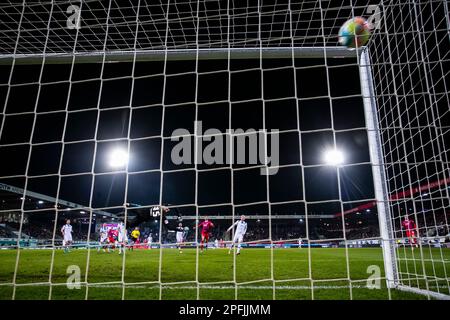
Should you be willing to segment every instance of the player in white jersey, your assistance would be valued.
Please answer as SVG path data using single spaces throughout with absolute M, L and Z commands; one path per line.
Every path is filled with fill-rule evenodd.
M 239 221 L 236 222 L 227 229 L 227 232 L 231 231 L 236 225 L 236 229 L 234 237 L 228 253 L 229 253 L 230 255 L 232 247 L 234 249 L 236 243 L 238 243 L 238 248 L 236 254 L 238 255 L 240 254 L 241 244 L 243 240 L 243 238 L 247 230 L 247 224 L 245 221 L 245 217 L 246 216 L 242 215 Z
M 302 247 L 302 238 L 299 238 L 298 241 L 298 248 L 301 249 Z
M 70 223 L 70 219 L 66 219 L 66 224 L 61 228 L 61 232 L 63 237 L 63 241 L 64 253 L 70 252 L 69 251 L 69 247 L 72 243 L 72 227 Z
M 127 231 L 123 222 L 120 222 L 118 225 L 118 241 L 117 245 L 119 248 L 119 254 L 123 253 L 128 242 Z
M 180 253 L 182 253 L 182 245 L 184 241 L 185 231 L 184 226 L 183 228 L 181 221 L 176 228 L 176 238 L 177 246 L 178 248 Z
M 104 223 L 99 230 L 100 236 L 99 243 L 100 241 L 100 243 L 97 249 L 98 253 L 102 248 L 105 253 L 106 251 L 108 236 L 108 231 Z M 109 251 L 109 248 L 108 249 Z
M 153 237 L 151 233 L 150 233 L 147 239 L 147 243 L 148 249 L 151 249 L 152 247 Z

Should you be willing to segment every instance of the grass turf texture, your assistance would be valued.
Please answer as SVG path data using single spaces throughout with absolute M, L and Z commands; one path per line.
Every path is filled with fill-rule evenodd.
M 197 254 L 195 249 L 185 249 L 181 255 L 176 249 L 163 249 L 161 259 L 162 263 L 161 274 L 159 272 L 160 249 L 127 251 L 125 259 L 116 252 L 106 253 L 83 249 L 74 250 L 67 254 L 60 250 L 21 250 L 16 280 L 16 284 L 28 284 L 16 286 L 15 299 L 61 299 L 153 299 L 232 299 L 273 299 L 274 295 L 277 299 L 426 299 L 424 296 L 387 289 L 382 279 L 380 289 L 369 289 L 365 287 L 367 278 L 372 274 L 368 272 L 368 267 L 372 265 L 380 267 L 383 276 L 383 264 L 381 248 L 348 248 L 348 266 L 353 288 L 349 288 L 347 268 L 346 250 L 342 248 L 319 248 L 310 250 L 310 259 L 308 249 L 273 249 L 273 277 L 277 280 L 286 280 L 277 282 L 273 290 L 271 263 L 271 249 L 243 249 L 241 255 L 236 256 L 236 268 L 233 268 L 234 256 L 224 249 L 210 249 L 198 255 L 198 279 L 200 284 L 198 291 L 196 284 L 196 264 Z M 422 253 L 425 260 L 426 273 L 443 278 L 450 273 L 450 249 L 423 248 Z M 17 254 L 17 250 L 1 250 L 0 255 L 0 299 L 11 299 L 14 287 L 6 284 L 12 282 Z M 402 276 L 423 273 L 420 251 L 398 248 L 398 255 L 401 260 L 399 266 Z M 68 277 L 67 268 L 74 265 L 79 266 L 81 273 L 81 281 L 90 284 L 87 288 L 82 283 L 80 289 L 67 289 L 66 282 Z M 447 282 L 428 281 L 430 286 L 440 286 L 440 291 L 449 295 Z M 423 280 L 412 280 L 411 285 L 426 288 Z M 313 284 L 308 280 L 292 280 L 314 278 Z M 162 287 L 156 283 L 161 276 Z M 50 274 L 53 286 L 48 285 Z M 237 288 L 233 283 L 234 276 L 238 284 Z M 54 257 L 53 268 L 51 262 L 53 253 Z M 86 279 L 86 268 L 89 274 Z M 213 282 L 224 282 L 217 285 Z M 122 277 L 123 265 L 125 269 Z

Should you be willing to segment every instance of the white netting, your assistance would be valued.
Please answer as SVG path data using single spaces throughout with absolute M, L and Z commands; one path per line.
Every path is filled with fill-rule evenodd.
M 5 249 L 0 264 L 0 298 L 99 299 L 235 298 L 302 299 L 415 298 L 392 289 L 396 287 L 441 298 L 449 294 L 448 211 L 449 204 L 448 131 L 449 24 L 448 1 L 377 2 L 343 1 L 100 1 L 9 1 L 0 5 L 0 102 L 1 108 L 0 153 L 5 160 L 0 168 L 1 200 L 0 242 Z M 248 228 L 241 256 L 228 256 L 225 250 L 201 252 L 200 231 L 191 229 L 207 216 L 214 222 L 213 239 L 228 244 L 235 234 L 224 231 L 243 214 L 247 216 Z M 129 230 L 139 225 L 142 239 L 152 237 L 152 244 L 135 244 L 133 252 L 125 250 L 121 257 L 103 254 L 99 226 L 124 221 Z M 338 30 L 345 21 L 358 15 L 368 18 L 375 28 L 369 44 L 362 51 L 338 47 Z M 152 208 L 163 205 L 171 209 L 166 215 L 171 227 L 181 219 L 189 228 L 182 255 L 175 250 L 175 233 L 167 227 L 164 217 L 151 216 Z M 65 254 L 60 230 L 66 218 L 72 218 L 75 251 Z M 211 164 L 204 160 L 205 144 L 224 138 L 213 156 L 223 151 L 223 161 Z M 192 152 L 181 164 L 174 161 L 173 151 L 183 138 Z M 74 266 L 81 271 L 78 291 L 67 287 L 67 275 Z M 407 215 L 416 223 L 416 249 L 402 224 Z M 120 157 L 110 158 L 112 149 L 130 156 L 128 162 Z M 336 159 L 336 149 L 345 155 L 342 163 Z M 378 290 L 368 290 L 373 281 L 379 284 Z M 274 163 L 274 150 L 279 150 L 279 161 Z M 330 164 L 324 158 L 325 152 L 335 162 Z M 239 149 L 244 140 L 249 145 Z
M 448 107 L 449 89 L 448 85 L 449 39 L 448 1 L 419 1 L 402 4 L 388 4 L 384 6 L 384 19 L 391 23 L 384 23 L 382 29 L 373 38 L 369 47 L 374 78 L 374 89 L 378 104 L 380 132 L 383 140 L 383 150 L 393 228 L 393 237 L 395 244 L 399 284 L 427 290 L 432 287 L 434 291 L 449 295 L 448 269 L 449 263 L 443 248 L 449 233 L 448 215 L 449 211 L 449 184 L 448 145 L 449 111 Z M 418 240 L 409 239 L 402 223 L 406 217 L 415 221 Z M 413 240 L 418 244 L 418 248 L 413 252 Z
M 290 46 L 293 40 L 295 46 L 311 46 L 336 45 L 338 30 L 343 23 L 354 15 L 369 15 L 374 12 L 367 12 L 369 3 L 365 1 L 291 1 L 261 1 L 249 0 L 236 2 L 218 1 L 200 1 L 197 6 L 197 1 L 141 1 L 139 5 L 134 1 L 99 1 L 93 0 L 80 2 L 60 1 L 26 1 L 26 6 L 22 7 L 22 1 L 8 1 L 0 6 L 2 28 L 0 35 L 3 54 L 48 53 L 75 52 L 87 52 L 107 50 L 162 49 L 249 47 L 267 47 Z M 67 12 L 70 5 L 83 8 L 81 14 L 81 27 L 78 33 L 68 27 L 68 17 L 75 13 L 73 9 Z M 71 26 L 76 26 L 76 20 L 71 19 Z M 19 28 L 21 35 L 16 43 Z M 138 10 L 140 15 L 136 20 Z

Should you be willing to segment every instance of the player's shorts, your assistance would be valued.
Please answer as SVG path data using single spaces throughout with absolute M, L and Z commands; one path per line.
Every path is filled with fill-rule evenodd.
M 109 237 L 108 240 L 110 243 L 115 243 L 115 241 L 114 237 Z
M 184 236 L 183 238 L 183 232 L 177 232 L 176 235 L 176 240 L 178 243 L 183 242 L 184 238 L 183 240 Z
M 119 235 L 118 240 L 119 243 L 128 242 L 128 240 L 127 236 L 120 236 Z
M 209 239 L 209 233 L 207 232 L 203 232 L 202 230 L 201 234 L 202 238 L 207 239 Z
M 409 238 L 415 237 L 415 231 L 413 230 L 407 230 L 406 232 L 406 236 Z
M 68 235 L 64 235 L 64 241 L 65 243 L 70 242 L 72 242 L 72 235 L 70 234 Z
M 132 238 L 132 241 L 135 243 L 139 243 L 139 238 Z
M 233 240 L 234 243 L 238 242 L 242 242 L 243 240 L 243 236 L 245 235 L 237 233 L 236 233 Z

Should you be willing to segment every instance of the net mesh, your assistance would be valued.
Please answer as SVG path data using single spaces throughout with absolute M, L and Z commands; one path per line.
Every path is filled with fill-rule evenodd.
M 447 138 L 448 134 L 448 81 L 449 37 L 448 2 L 427 2 L 419 1 L 402 4 L 387 4 L 383 6 L 384 19 L 393 23 L 384 24 L 382 29 L 374 35 L 369 47 L 374 79 L 374 91 L 377 99 L 380 131 L 383 141 L 383 153 L 389 193 L 389 203 L 393 225 L 393 236 L 398 246 L 396 250 L 399 281 L 403 285 L 426 289 L 433 287 L 435 291 L 448 294 L 448 261 L 445 257 L 445 249 L 432 250 L 434 244 L 438 249 L 448 236 L 448 207 L 449 203 L 448 154 Z M 408 245 L 409 241 L 401 222 L 408 217 L 416 222 L 416 233 L 422 245 L 414 253 Z
M 449 294 L 448 212 L 449 202 L 448 131 L 449 10 L 447 1 L 372 2 L 354 1 L 106 1 L 88 0 L 84 1 L 8 1 L 0 5 L 0 97 L 1 113 L 0 152 L 5 160 L 0 169 L 2 248 L 4 258 L 0 264 L 0 296 L 5 299 L 47 298 L 52 299 L 209 299 L 305 299 L 412 298 L 393 287 L 439 299 Z M 121 220 L 130 231 L 139 225 L 145 244 L 129 244 L 120 257 L 104 254 L 99 228 L 104 223 L 115 224 Z M 365 16 L 373 25 L 371 40 L 363 50 L 338 49 L 338 30 L 345 21 L 356 16 Z M 240 256 L 219 249 L 234 239 L 235 231 L 225 232 L 242 215 L 247 215 L 248 229 Z M 208 216 L 215 225 L 209 249 L 202 253 L 198 223 Z M 171 227 L 181 221 L 189 230 L 185 236 L 183 256 L 175 248 L 175 232 L 167 228 L 165 217 Z M 60 230 L 67 218 L 72 219 L 74 250 L 65 254 Z M 174 162 L 174 151 L 181 140 L 189 144 L 190 155 L 181 163 Z M 331 166 L 322 155 L 331 150 L 343 150 L 344 162 Z M 111 150 L 121 150 L 131 158 L 111 167 Z M 211 163 L 205 157 L 209 141 L 219 141 Z M 151 216 L 153 207 L 166 206 L 171 210 L 162 216 Z M 407 217 L 416 224 L 411 230 L 403 225 Z M 182 62 L 168 56 L 182 52 Z M 371 290 L 371 282 L 378 283 L 377 290 Z M 269 49 L 281 49 L 269 57 Z M 158 51 L 158 59 L 147 57 Z M 60 65 L 57 56 L 67 57 Z M 246 60 L 238 54 L 247 51 Z

